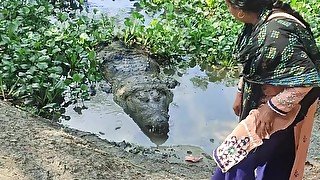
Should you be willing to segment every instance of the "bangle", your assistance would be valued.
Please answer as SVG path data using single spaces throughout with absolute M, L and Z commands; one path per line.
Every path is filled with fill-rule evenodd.
M 242 89 L 238 87 L 237 88 L 237 92 L 241 93 L 242 91 Z
M 271 99 L 267 102 L 267 103 L 270 108 L 276 113 L 282 116 L 286 116 L 287 112 L 283 111 L 275 106 L 272 102 Z

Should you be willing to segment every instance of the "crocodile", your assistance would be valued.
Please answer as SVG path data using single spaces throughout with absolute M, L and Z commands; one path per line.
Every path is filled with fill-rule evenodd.
M 171 77 L 160 75 L 160 67 L 158 63 L 147 55 L 135 48 L 126 47 L 123 42 L 116 41 L 100 49 L 97 56 L 102 65 L 102 73 L 106 81 L 110 84 L 113 95 L 113 99 L 117 104 L 123 108 L 125 113 L 129 115 L 145 134 L 149 137 L 151 141 L 158 145 L 163 143 L 168 139 L 169 125 L 169 106 L 173 98 L 173 94 L 170 89 L 174 88 L 179 83 Z

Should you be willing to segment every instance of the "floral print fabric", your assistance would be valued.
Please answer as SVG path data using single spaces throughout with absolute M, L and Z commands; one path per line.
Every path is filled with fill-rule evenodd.
M 280 116 L 275 119 L 272 129 L 270 133 L 264 137 L 259 137 L 256 133 L 256 122 L 258 122 L 259 115 L 260 111 L 260 108 L 251 110 L 249 114 L 245 119 L 240 122 L 232 132 L 224 141 L 219 147 L 214 150 L 213 155 L 215 161 L 220 168 L 221 168 L 222 172 L 227 172 L 231 168 L 237 164 L 242 160 L 247 157 L 248 154 L 255 148 L 263 144 L 263 139 L 269 139 L 270 135 L 278 131 L 286 128 L 293 123 L 300 109 L 300 105 L 296 105 L 286 116 Z
M 232 167 L 235 163 L 236 164 L 244 158 L 248 154 L 248 150 L 250 138 L 245 136 L 246 137 L 239 138 L 236 136 L 232 136 L 228 138 L 227 138 L 219 148 L 217 149 L 216 154 L 215 156 L 219 158 L 220 159 L 219 163 L 220 167 L 224 169 Z

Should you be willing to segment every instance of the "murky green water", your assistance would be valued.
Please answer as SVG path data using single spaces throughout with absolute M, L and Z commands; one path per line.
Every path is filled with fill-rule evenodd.
M 174 97 L 169 110 L 170 119 L 169 138 L 165 140 L 146 136 L 128 115 L 123 112 L 122 108 L 113 102 L 112 98 L 112 94 L 108 94 L 98 91 L 97 95 L 93 97 L 91 101 L 85 102 L 88 109 L 82 111 L 81 115 L 77 114 L 70 106 L 67 110 L 66 115 L 72 116 L 69 121 L 62 121 L 63 124 L 73 128 L 98 134 L 101 138 L 105 138 L 111 141 L 126 141 L 146 146 L 155 146 L 156 144 L 167 145 L 194 145 L 199 146 L 209 153 L 216 147 L 233 128 L 237 122 L 237 117 L 233 114 L 232 107 L 233 100 L 236 89 L 232 83 L 232 79 L 223 80 L 218 82 L 217 79 L 221 79 L 221 77 L 213 76 L 208 77 L 206 73 L 201 71 L 198 66 L 187 70 L 182 77 L 176 77 L 181 85 L 172 90 Z M 118 14 L 119 17 L 127 16 L 133 7 L 134 1 L 124 0 L 89 0 L 90 6 L 107 11 L 110 15 L 114 15 Z

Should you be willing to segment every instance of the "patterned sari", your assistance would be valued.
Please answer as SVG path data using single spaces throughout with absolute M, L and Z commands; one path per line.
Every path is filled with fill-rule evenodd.
M 290 179 L 302 179 L 305 158 L 310 139 L 313 120 L 316 109 L 316 104 L 320 91 L 320 55 L 312 34 L 310 30 L 304 26 L 301 22 L 290 15 L 280 12 L 266 10 L 261 13 L 259 22 L 255 26 L 245 25 L 243 32 L 238 38 L 235 56 L 243 65 L 243 71 L 242 75 L 244 81 L 241 87 L 242 95 L 242 109 L 240 117 L 240 123 L 218 148 L 214 150 L 213 155 L 218 167 L 211 178 L 216 180 L 225 179 L 249 180 L 252 179 L 277 179 L 281 180 Z M 265 105 L 268 106 L 277 113 L 281 115 L 274 122 L 273 128 L 271 133 L 264 137 L 259 137 L 256 133 L 256 120 L 259 116 L 260 108 Z M 286 14 L 284 16 L 273 16 L 278 13 Z

